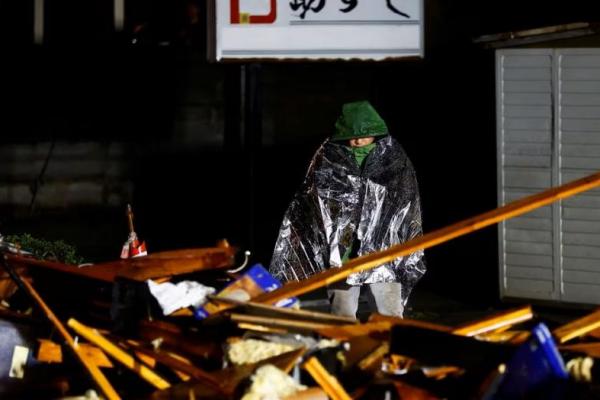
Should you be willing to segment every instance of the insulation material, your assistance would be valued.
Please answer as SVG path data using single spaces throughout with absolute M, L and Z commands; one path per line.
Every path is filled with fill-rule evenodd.
M 415 172 L 410 161 L 399 143 L 389 135 L 377 140 L 375 147 L 367 157 L 361 171 L 350 149 L 342 143 L 326 140 L 313 157 L 305 180 L 286 211 L 275 247 L 270 267 L 271 274 L 283 281 L 302 280 L 331 267 L 341 267 L 345 255 L 359 256 L 382 250 L 396 244 L 403 243 L 422 234 L 420 199 Z M 407 299 L 413 287 L 426 271 L 422 250 L 369 271 L 353 274 L 346 279 L 349 285 L 360 285 L 366 283 L 399 282 L 403 284 L 403 301 Z

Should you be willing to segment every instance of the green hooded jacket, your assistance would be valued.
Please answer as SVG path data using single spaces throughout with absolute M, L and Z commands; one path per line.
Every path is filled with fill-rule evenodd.
M 384 136 L 388 134 L 388 128 L 385 122 L 373 107 L 368 101 L 359 101 L 350 103 L 344 104 L 342 110 L 342 114 L 338 119 L 335 125 L 336 132 L 332 135 L 331 140 L 336 141 L 341 141 L 365 137 L 371 137 Z

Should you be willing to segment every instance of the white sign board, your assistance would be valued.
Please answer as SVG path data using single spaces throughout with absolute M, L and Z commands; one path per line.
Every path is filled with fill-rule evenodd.
M 423 0 L 213 0 L 216 21 L 214 55 L 217 60 L 230 59 L 349 59 L 377 60 L 413 56 L 423 57 Z

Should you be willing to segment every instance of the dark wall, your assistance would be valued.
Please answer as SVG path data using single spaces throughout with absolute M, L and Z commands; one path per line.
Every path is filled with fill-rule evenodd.
M 2 10 L 13 12 L 26 25 L 30 9 L 9 1 L 0 1 L 0 14 L 6 23 L 0 26 L 23 40 L 4 45 L 0 85 L 1 144 L 26 146 L 55 141 L 67 143 L 118 143 L 127 147 L 128 178 L 134 186 L 129 200 L 134 204 L 138 233 L 149 243 L 150 251 L 191 246 L 208 246 L 223 237 L 254 252 L 254 260 L 267 264 L 284 210 L 303 177 L 312 154 L 320 142 L 331 132 L 342 102 L 368 98 L 380 112 L 415 164 L 421 190 L 425 232 L 496 207 L 495 89 L 493 52 L 473 45 L 471 40 L 480 34 L 592 19 L 598 8 L 582 1 L 556 4 L 541 2 L 426 1 L 426 57 L 422 60 L 375 63 L 338 62 L 326 63 L 267 63 L 250 68 L 235 64 L 210 64 L 205 61 L 204 22 L 192 17 L 204 11 L 203 1 L 128 1 L 126 30 L 118 35 L 110 30 L 110 15 L 103 2 L 61 2 L 54 0 L 48 3 L 47 43 L 40 47 L 30 46 L 30 30 L 4 16 Z M 123 205 L 106 202 L 90 207 L 34 208 L 0 205 L 0 233 L 24 231 L 56 239 L 64 238 L 79 245 L 83 252 L 99 259 L 114 258 L 126 236 Z M 429 270 L 421 286 L 480 304 L 497 300 L 497 236 L 495 227 L 476 233 L 427 251 Z M 242 67 L 258 81 L 261 134 L 252 133 L 240 107 Z

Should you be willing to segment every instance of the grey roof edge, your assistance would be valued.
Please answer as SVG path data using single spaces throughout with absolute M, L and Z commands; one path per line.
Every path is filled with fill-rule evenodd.
M 513 31 L 484 35 L 473 39 L 473 43 L 481 44 L 486 48 L 496 48 L 511 47 L 543 42 L 593 35 L 600 33 L 600 23 L 584 22 L 573 23 L 543 27 L 518 31 Z

